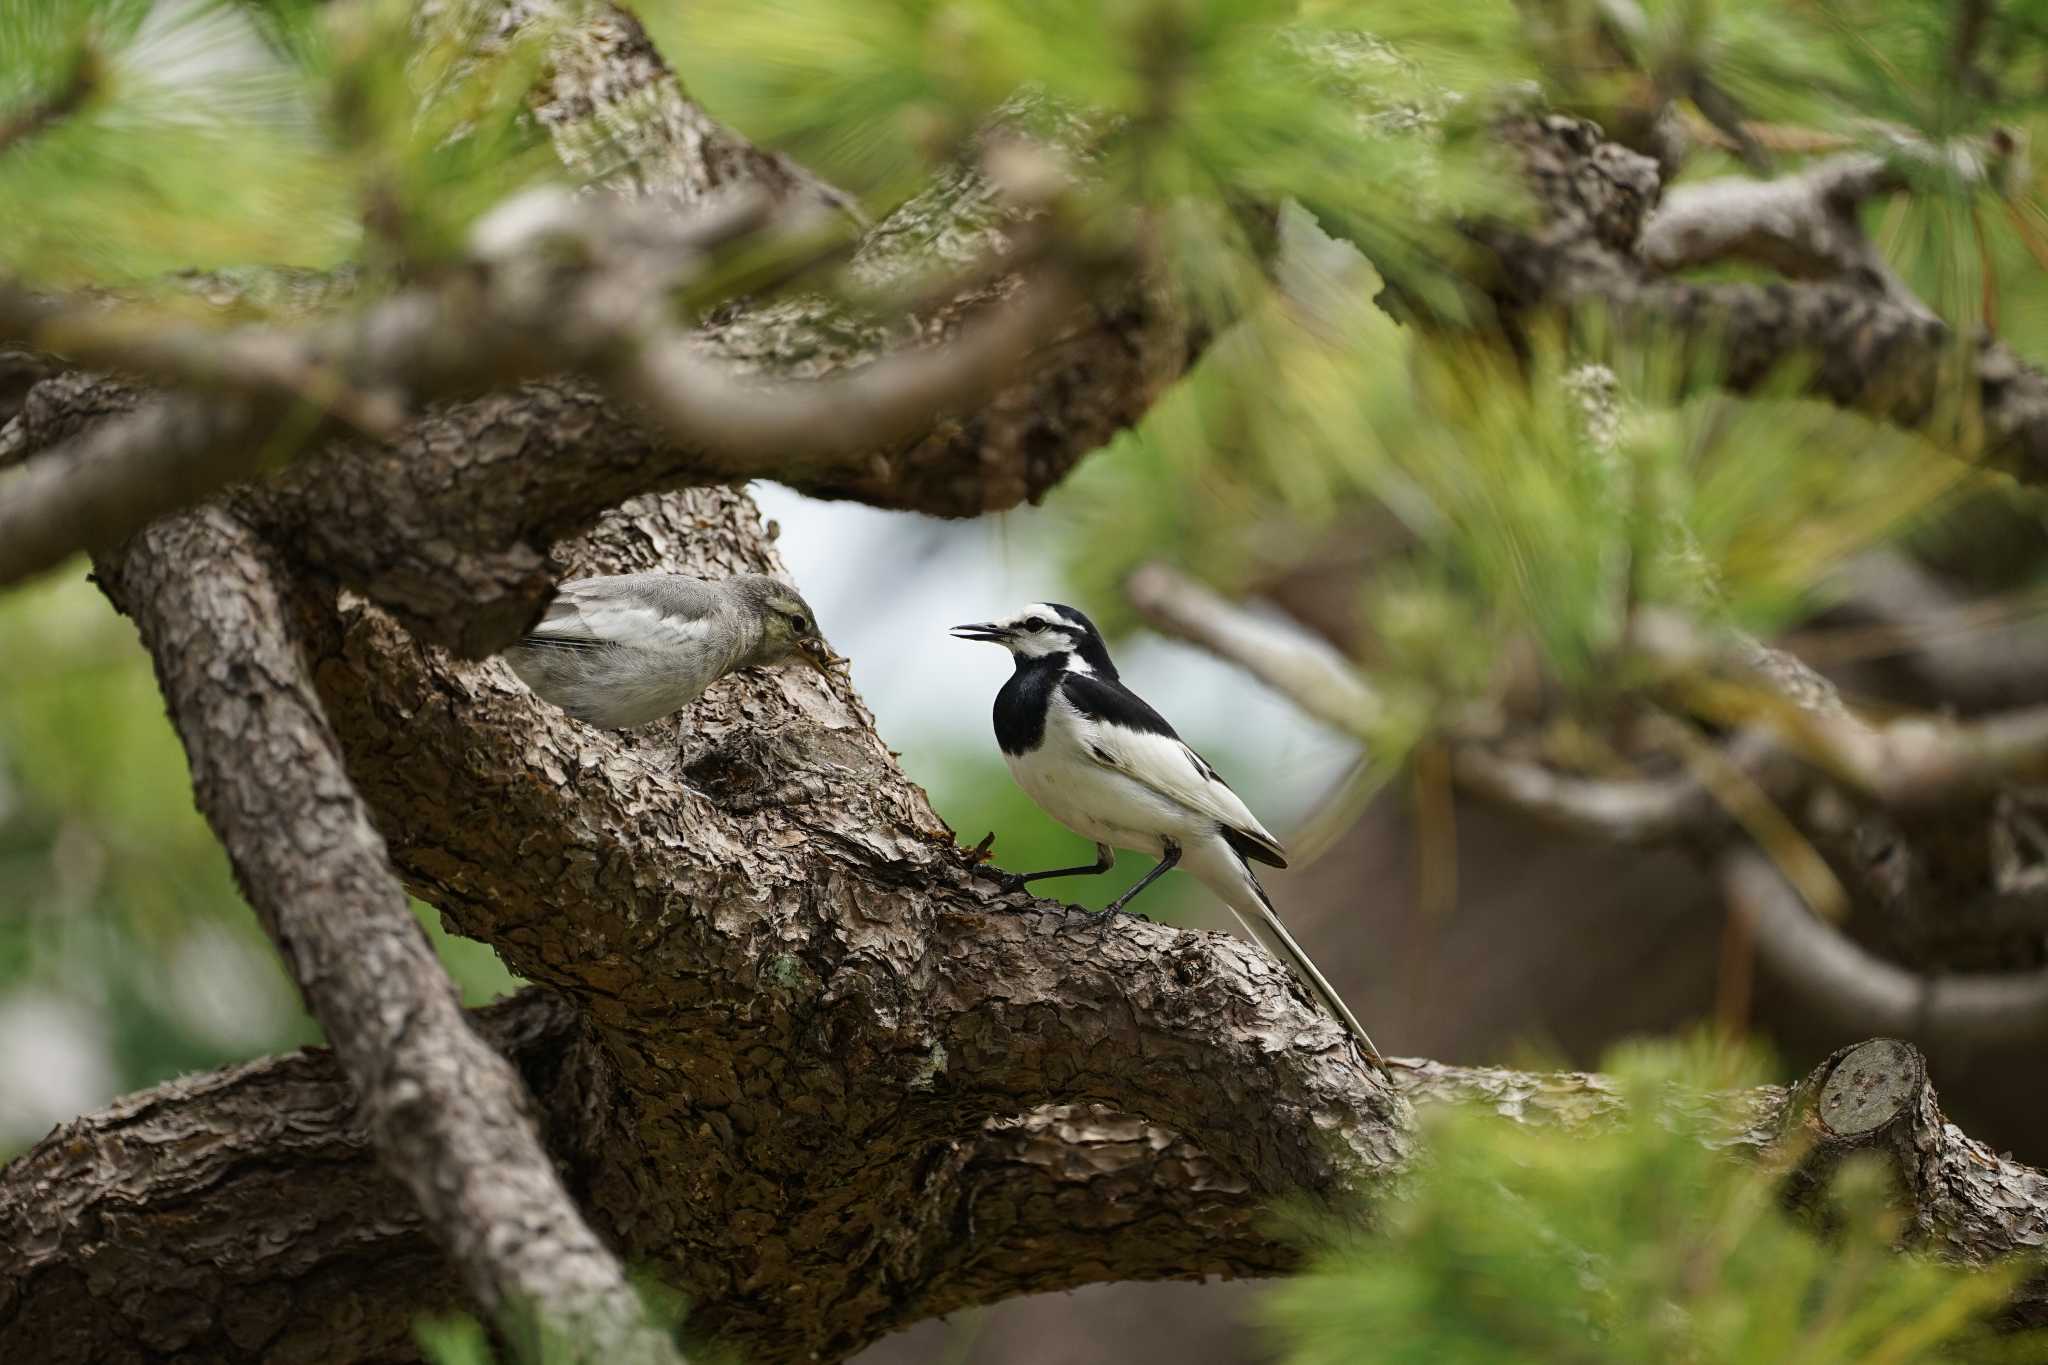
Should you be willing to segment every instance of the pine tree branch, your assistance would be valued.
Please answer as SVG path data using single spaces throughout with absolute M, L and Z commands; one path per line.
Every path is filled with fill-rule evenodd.
M 1079 305 L 1078 278 L 1048 252 L 1046 265 L 939 345 L 903 349 L 849 370 L 816 379 L 762 380 L 707 357 L 703 341 L 668 323 L 664 299 L 702 265 L 704 250 L 759 219 L 718 207 L 651 234 L 647 205 L 620 200 L 603 211 L 576 199 L 573 211 L 509 230 L 505 218 L 533 216 L 531 205 L 512 203 L 479 225 L 484 257 L 471 272 L 373 304 L 353 317 L 303 326 L 239 328 L 220 333 L 121 316 L 97 305 L 67 305 L 0 284 L 0 340 L 200 391 L 146 405 L 116 430 L 99 428 L 35 457 L 0 489 L 0 586 L 49 567 L 76 550 L 112 545 L 152 518 L 260 470 L 283 451 L 351 427 L 381 442 L 399 434 L 402 417 L 432 402 L 580 369 L 631 405 L 659 438 L 692 455 L 696 478 L 776 477 L 796 483 L 852 477 L 871 467 L 873 456 L 987 400 Z M 584 271 L 557 265 L 564 253 L 595 264 Z
M 1637 618 L 1634 645 L 1670 677 L 1674 691 L 1687 703 L 1720 723 L 1753 729 L 1873 801 L 1901 811 L 1929 810 L 1994 791 L 2000 784 L 2048 775 L 2048 706 L 2031 706 L 1967 721 L 1928 715 L 1873 723 L 1844 706 L 1831 685 L 1795 657 L 1739 635 L 1717 636 L 1667 613 L 1647 613 Z
M 538 1326 L 562 1332 L 590 1360 L 679 1361 L 666 1336 L 648 1324 L 620 1264 L 584 1222 L 540 1142 L 528 1097 L 516 1073 L 466 1024 L 453 986 L 408 905 L 372 819 L 350 782 L 292 626 L 294 611 L 275 558 L 228 512 L 210 509 L 157 522 L 123 552 L 98 561 L 100 579 L 117 605 L 136 620 L 191 764 L 196 800 L 228 852 L 237 879 L 335 1049 L 384 1167 L 405 1187 L 477 1301 L 515 1336 Z
M 416 1314 L 446 1311 L 451 1287 L 431 1244 L 381 1172 L 333 1055 L 318 1050 L 168 1084 L 67 1125 L 0 1173 L 0 1350 L 49 1365 L 84 1365 L 132 1351 L 277 1358 L 315 1344 L 328 1358 L 379 1359 L 402 1352 Z M 864 1341 L 935 1315 L 1015 1296 L 1119 1279 L 1281 1275 L 1299 1266 L 1300 1248 L 1277 1234 L 1260 1197 L 1229 1168 L 1174 1131 L 1097 1106 L 1064 1103 L 997 1120 L 926 1146 L 918 1181 L 901 1192 L 903 1239 L 888 1251 L 890 1294 L 871 1294 L 816 1355 L 772 1331 L 730 1331 L 724 1342 L 758 1362 L 842 1359 Z M 1803 1151 L 1789 1187 L 1810 1197 L 1849 1151 L 1875 1151 L 1892 1163 L 1910 1245 L 1977 1264 L 2040 1248 L 2048 1180 L 1945 1125 L 1921 1058 L 1903 1045 L 1879 1039 L 1839 1051 L 1792 1088 L 1770 1086 L 1732 1096 L 1671 1096 L 1677 1107 L 1713 1107 L 1727 1147 L 1766 1158 Z M 1572 1128 L 1610 1121 L 1624 1110 L 1618 1089 L 1598 1074 L 1529 1072 L 1404 1061 L 1393 1074 L 1414 1106 L 1465 1104 L 1504 1123 Z M 539 1083 L 576 1047 L 575 1013 L 531 992 L 477 1021 Z M 563 1129 L 580 1129 L 579 1104 L 603 1107 L 610 1094 L 577 1096 L 586 1079 L 566 1076 L 544 1092 Z M 2012 1312 L 2020 1324 L 2048 1318 L 2040 1282 L 2021 1288 Z M 844 1262 L 810 1291 L 823 1296 L 862 1271 Z M 717 1299 L 699 1302 L 699 1316 L 740 1323 L 743 1317 Z M 1314 1130 L 1315 1114 L 1270 1115 L 1283 1130 Z M 737 1223 L 723 1230 L 727 1256 L 741 1254 L 749 1233 Z M 81 1274 L 126 1254 L 122 1276 Z M 133 1257 L 139 1243 L 162 1246 L 159 1256 Z M 185 1309 L 164 1313 L 168 1293 Z
M 1858 213 L 1865 199 L 1904 187 L 1904 179 L 1890 161 L 1871 154 L 1852 154 L 1828 159 L 1800 173 L 1767 180 L 1734 177 L 1673 187 L 1648 219 L 1637 244 L 1638 255 L 1654 270 L 1665 273 L 1717 262 L 1746 261 L 1766 266 L 1792 279 L 1848 278 L 1879 290 L 1906 312 L 1931 320 L 1936 317 L 1897 276 L 1863 231 Z
M 2025 482 L 2048 481 L 2048 375 L 1986 334 L 1961 345 L 1947 324 L 1893 298 L 1881 281 L 1836 278 L 1757 285 L 1697 283 L 1667 278 L 1650 271 L 1636 251 L 1662 190 L 1655 163 L 1608 141 L 1584 120 L 1556 115 L 1512 120 L 1501 128 L 1542 208 L 1543 226 L 1531 232 L 1474 224 L 1471 235 L 1492 250 L 1499 276 L 1491 285 L 1501 321 L 1518 328 L 1524 316 L 1566 308 L 1599 314 L 1612 337 L 1675 345 L 1686 363 L 1705 367 L 1729 391 L 1744 393 L 1795 381 L 1803 391 L 1923 432 L 1961 457 L 2005 467 Z
M 1154 628 L 1245 669 L 1310 715 L 1364 739 L 1380 705 L 1367 678 L 1323 640 L 1294 623 L 1261 617 L 1162 564 L 1149 564 L 1133 575 L 1125 590 L 1139 616 Z M 1670 778 L 1629 780 L 1577 778 L 1470 742 L 1452 747 L 1453 776 L 1469 792 L 1545 822 L 1621 844 L 1655 843 L 1728 829 L 1730 819 L 1708 784 L 1690 773 Z M 1740 768 L 1752 768 L 1763 759 L 1752 744 L 1741 743 L 1727 757 Z

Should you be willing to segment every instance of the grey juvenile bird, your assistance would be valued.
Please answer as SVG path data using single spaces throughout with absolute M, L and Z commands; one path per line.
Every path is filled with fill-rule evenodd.
M 671 573 L 643 573 L 563 581 L 539 623 L 503 656 L 529 689 L 588 724 L 627 729 L 667 716 L 694 701 L 717 679 L 739 669 L 770 666 L 795 658 L 826 674 L 829 657 L 808 604 L 793 588 L 767 575 L 745 574 L 713 582 Z
M 1120 846 L 1157 856 L 1160 862 L 1107 908 L 1118 912 L 1167 870 L 1182 864 L 1224 901 L 1249 935 L 1287 963 L 1300 981 L 1355 1038 L 1371 1061 L 1379 1062 L 1379 1052 L 1356 1018 L 1281 923 L 1248 862 L 1286 867 L 1283 848 L 1209 764 L 1189 747 L 1157 711 L 1123 685 L 1098 632 L 1084 614 L 1068 606 L 1042 602 L 1001 620 L 953 627 L 957 637 L 1000 644 L 1013 654 L 1015 668 L 993 706 L 996 737 L 1014 777 L 1027 794 L 1055 820 L 1096 843 L 1096 864 L 1005 876 L 1013 888 L 1040 878 L 1107 873 Z

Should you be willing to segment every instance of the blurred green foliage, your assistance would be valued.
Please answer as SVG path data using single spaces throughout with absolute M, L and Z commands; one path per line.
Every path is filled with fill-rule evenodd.
M 1234 317 L 1264 292 L 1270 206 L 1288 196 L 1309 205 L 1418 293 L 1453 311 L 1462 304 L 1443 267 L 1464 255 L 1449 215 L 1511 211 L 1519 193 L 1480 135 L 1481 106 L 1448 89 L 1449 66 L 1420 66 L 1369 34 L 1398 11 L 1387 4 L 1302 4 L 1295 0 L 870 0 L 725 0 L 685 4 L 646 0 L 633 6 L 693 90 L 748 134 L 782 147 L 885 212 L 995 119 L 1064 148 L 1083 178 L 1065 212 L 1083 231 L 1120 239 L 1131 233 L 1133 208 L 1146 209 L 1144 231 L 1189 299 L 1218 323 Z
M 308 90 L 269 54 L 235 13 L 201 4 L 174 9 L 144 0 L 11 0 L 0 8 L 0 126 L 52 105 L 65 111 L 0 153 L 0 268 L 51 283 L 127 283 L 181 269 L 250 264 L 328 266 L 337 263 L 355 236 L 352 202 L 331 146 L 320 135 Z
M 1371 1237 L 1321 1224 L 1326 1241 L 1304 1274 L 1275 1289 L 1265 1306 L 1287 1365 L 1667 1365 L 1923 1365 L 2038 1360 L 2048 1348 L 2037 1334 L 1997 1338 L 1986 1326 L 2024 1267 L 1968 1272 L 1894 1249 L 1906 1231 L 1886 1199 L 1890 1177 L 1875 1156 L 1843 1166 L 1827 1194 L 1829 1232 L 1788 1216 L 1779 1194 L 1780 1172 L 1728 1151 L 1715 1140 L 1740 1124 L 1684 1098 L 1763 1083 L 1762 1065 L 1705 1042 L 1625 1046 L 1603 1064 L 1627 1100 L 1626 1116 L 1611 1125 L 1575 1128 L 1523 1126 L 1465 1107 L 1428 1114 L 1428 1152 L 1412 1189 L 1383 1203 Z

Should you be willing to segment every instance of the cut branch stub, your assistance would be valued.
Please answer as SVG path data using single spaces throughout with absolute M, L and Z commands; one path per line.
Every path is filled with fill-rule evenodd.
M 1833 1138 L 1859 1143 L 1907 1113 L 1927 1084 L 1924 1057 L 1910 1045 L 1893 1039 L 1874 1039 L 1843 1050 L 1834 1055 L 1814 1112 L 1821 1125 Z
M 1908 1246 L 1968 1265 L 1987 1265 L 2008 1256 L 2038 1256 L 2048 1237 L 2041 1201 L 2048 1198 L 2048 1178 L 1960 1132 L 1943 1117 L 1922 1053 L 1903 1041 L 1881 1038 L 1842 1048 L 1807 1076 L 1790 1095 L 1780 1128 L 1779 1151 L 1790 1164 L 1785 1194 L 1788 1205 L 1832 1221 L 1826 1192 L 1844 1162 L 1864 1151 L 1882 1158 L 1894 1183 L 1891 1205 L 1907 1214 L 1900 1238 Z M 2037 1274 L 2012 1292 L 2008 1310 L 2012 1322 L 2039 1322 L 2048 1303 L 2048 1280 Z

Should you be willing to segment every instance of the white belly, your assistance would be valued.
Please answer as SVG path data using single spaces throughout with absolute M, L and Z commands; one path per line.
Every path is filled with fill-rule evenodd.
M 1199 823 L 1187 810 L 1123 774 L 1097 764 L 1059 736 L 1049 733 L 1041 747 L 1023 755 L 1004 755 L 1019 786 L 1052 818 L 1089 840 L 1154 856 L 1164 853 L 1163 836 L 1185 845 L 1193 835 L 1192 825 Z

